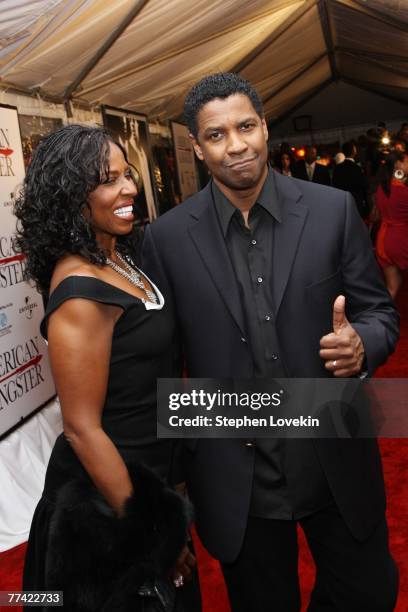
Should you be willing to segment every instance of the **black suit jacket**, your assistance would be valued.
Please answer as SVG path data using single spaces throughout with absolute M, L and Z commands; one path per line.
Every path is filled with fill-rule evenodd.
M 311 182 L 330 186 L 331 184 L 330 173 L 326 166 L 323 165 L 316 162 L 313 177 Z M 299 179 L 309 181 L 304 160 L 298 160 L 295 165 L 295 169 L 294 176 Z
M 365 177 L 360 167 L 354 162 L 348 159 L 345 160 L 345 161 L 335 167 L 333 173 L 333 186 L 345 191 L 349 191 L 353 196 L 356 202 L 360 215 L 364 217 L 368 214 L 367 199 L 367 189 Z
M 319 339 L 332 330 L 332 305 L 338 294 L 346 294 L 347 315 L 364 342 L 368 370 L 370 374 L 392 353 L 398 334 L 398 316 L 382 281 L 365 228 L 348 193 L 273 173 L 282 209 L 282 222 L 276 225 L 274 234 L 273 287 L 277 331 L 284 360 L 291 377 L 325 377 L 329 375 L 319 356 Z M 143 267 L 164 291 L 169 307 L 174 308 L 179 324 L 188 371 L 190 377 L 249 378 L 253 375 L 253 363 L 248 345 L 239 291 L 216 213 L 209 186 L 157 220 L 146 230 L 143 254 Z M 225 440 L 201 439 L 187 442 L 191 455 L 188 461 L 188 485 L 195 507 L 198 532 L 209 551 L 224 562 L 233 561 L 240 550 L 246 526 L 251 495 L 255 448 L 246 446 L 244 440 L 231 439 Z M 364 539 L 383 516 L 385 504 L 381 464 L 376 441 L 371 439 L 316 439 L 314 444 L 338 508 L 355 536 Z

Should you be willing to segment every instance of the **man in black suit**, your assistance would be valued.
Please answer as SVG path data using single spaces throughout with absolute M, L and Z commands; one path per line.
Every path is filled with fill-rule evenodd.
M 250 84 L 236 74 L 224 73 L 208 76 L 193 87 L 185 101 L 185 114 L 198 159 L 205 161 L 213 177 L 208 186 L 153 223 L 145 232 L 144 268 L 160 286 L 179 323 L 187 370 L 191 377 L 216 378 L 345 377 L 374 372 L 393 350 L 398 334 L 398 316 L 381 279 L 366 232 L 349 193 L 283 176 L 267 167 L 267 128 L 260 99 Z M 222 564 L 233 612 L 299 612 L 300 600 L 297 570 L 297 522 L 304 529 L 317 566 L 317 578 L 309 611 L 391 612 L 396 598 L 397 572 L 388 549 L 382 469 L 375 439 L 298 439 L 276 440 L 201 439 L 185 441 L 188 488 L 195 506 L 197 530 L 205 546 Z
M 297 161 L 295 165 L 295 171 L 294 176 L 302 180 L 307 180 L 316 183 L 327 185 L 331 185 L 330 175 L 328 170 L 324 165 L 317 163 L 317 150 L 315 146 L 307 146 L 305 152 L 305 158 Z
M 340 189 L 351 192 L 357 205 L 360 216 L 365 219 L 369 212 L 367 201 L 367 187 L 365 178 L 363 172 L 356 162 L 357 149 L 354 142 L 350 141 L 344 143 L 342 150 L 345 156 L 345 160 L 334 168 L 333 177 L 333 186 Z

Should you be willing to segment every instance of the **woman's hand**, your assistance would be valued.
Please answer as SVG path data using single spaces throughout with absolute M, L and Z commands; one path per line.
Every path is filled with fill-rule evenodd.
M 175 568 L 173 572 L 173 580 L 176 587 L 183 586 L 184 582 L 189 581 L 192 577 L 192 572 L 196 565 L 196 560 L 195 556 L 191 553 L 187 545 L 185 545 L 176 563 Z

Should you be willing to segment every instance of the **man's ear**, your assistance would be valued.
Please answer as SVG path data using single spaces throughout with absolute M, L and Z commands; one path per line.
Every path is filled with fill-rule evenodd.
M 189 136 L 192 142 L 195 153 L 197 157 L 200 161 L 203 161 L 204 159 L 201 148 L 198 142 L 198 141 L 193 134 L 189 133 Z
M 264 134 L 265 140 L 266 141 L 268 141 L 268 135 L 269 137 L 268 130 L 265 118 L 263 116 L 262 121 L 262 126 Z

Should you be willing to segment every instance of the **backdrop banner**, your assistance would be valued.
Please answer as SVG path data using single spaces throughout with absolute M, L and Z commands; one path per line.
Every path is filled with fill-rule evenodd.
M 50 370 L 46 345 L 39 332 L 39 326 L 43 313 L 43 304 L 41 296 L 32 285 L 24 281 L 25 255 L 15 253 L 14 238 L 16 219 L 13 213 L 15 195 L 24 179 L 24 164 L 17 110 L 15 107 L 0 105 L 0 436 L 51 398 L 56 393 Z

